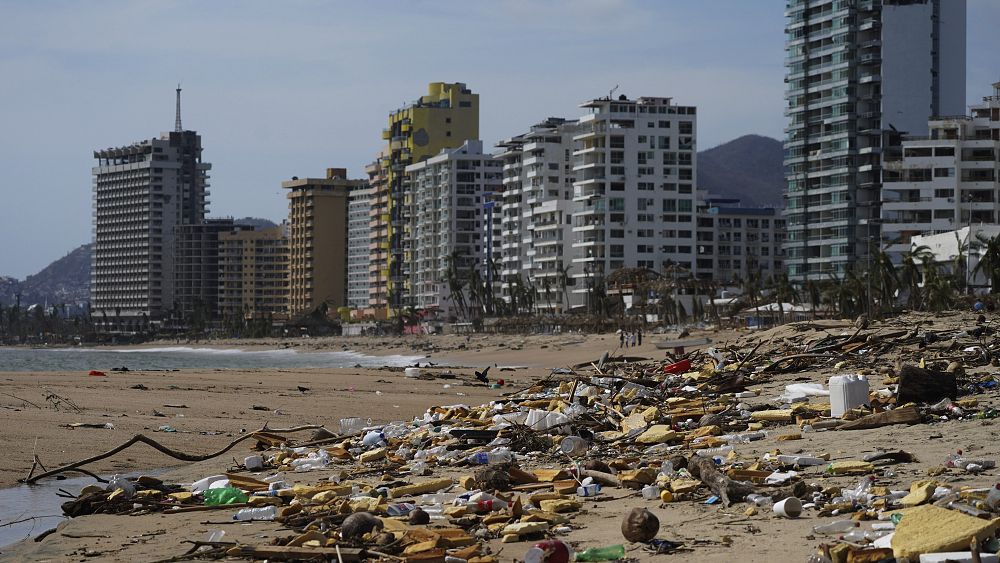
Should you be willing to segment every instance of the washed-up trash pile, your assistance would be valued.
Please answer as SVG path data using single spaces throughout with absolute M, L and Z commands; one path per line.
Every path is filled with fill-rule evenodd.
M 688 502 L 727 507 L 745 504 L 745 514 L 786 518 L 817 517 L 812 537 L 821 543 L 811 561 L 945 560 L 929 554 L 961 551 L 982 558 L 999 550 L 1000 488 L 960 486 L 945 478 L 950 474 L 979 475 L 994 469 L 995 461 L 957 453 L 942 461 L 940 470 L 900 491 L 886 484 L 900 465 L 918 461 L 903 449 L 859 453 L 857 460 L 832 459 L 828 452 L 801 452 L 781 445 L 803 439 L 803 434 L 996 417 L 996 412 L 967 395 L 995 387 L 992 367 L 1000 356 L 1000 341 L 986 322 L 965 330 L 933 332 L 925 326 L 853 326 L 827 321 L 786 325 L 735 344 L 657 361 L 627 362 L 610 357 L 553 372 L 535 385 L 486 404 L 435 406 L 414 420 L 381 424 L 346 418 L 335 432 L 322 428 L 304 441 L 279 432 L 254 432 L 255 447 L 237 469 L 181 486 L 143 478 L 89 487 L 63 508 L 67 515 L 222 510 L 243 521 L 274 521 L 295 532 L 264 546 L 217 541 L 197 542 L 201 557 L 292 558 L 474 562 L 500 561 L 499 544 L 523 544 L 502 556 L 533 562 L 599 561 L 697 550 L 697 546 L 659 538 L 660 520 L 644 506 L 669 510 L 673 503 Z M 605 498 L 635 497 L 621 517 L 622 544 L 584 547 L 564 541 L 579 514 Z M 795 381 L 771 398 L 761 389 L 780 373 L 822 372 L 822 381 Z M 777 446 L 760 456 L 743 453 L 757 441 L 773 438 Z M 830 476 L 856 480 L 853 486 L 831 486 Z

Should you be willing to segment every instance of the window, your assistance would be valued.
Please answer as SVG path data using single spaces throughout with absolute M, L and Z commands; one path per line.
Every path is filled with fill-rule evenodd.
M 658 122 L 659 129 L 660 128 L 670 128 L 671 124 L 670 121 L 664 121 L 662 120 Z
M 942 168 L 934 168 L 934 177 L 939 178 L 945 177 L 946 178 L 955 177 L 955 168 L 951 167 L 944 167 Z
M 647 214 L 639 213 L 641 214 L 637 214 L 637 220 L 640 222 L 654 222 L 655 218 L 653 214 Z
M 446 136 L 449 137 L 451 136 L 451 131 L 446 131 Z
M 452 121 L 451 117 L 446 117 L 445 120 L 446 123 L 451 123 Z
M 460 101 L 459 103 L 459 107 L 472 107 L 471 101 Z
M 610 232 L 610 237 L 613 238 L 624 238 L 624 230 L 620 229 L 612 229 Z
M 693 122 L 687 121 L 681 121 L 679 124 L 679 133 L 682 135 L 693 135 Z
M 677 210 L 676 199 L 664 199 L 662 202 L 662 212 L 667 213 L 676 212 Z
M 939 198 L 954 198 L 954 189 L 936 189 L 934 192 L 934 197 Z
M 654 229 L 637 229 L 637 238 L 650 238 L 654 237 Z
M 638 190 L 643 191 L 654 191 L 655 187 L 654 183 L 650 182 L 638 182 Z
M 646 211 L 654 206 L 654 200 L 651 198 L 638 198 L 637 203 L 639 211 Z
M 654 249 L 653 245 L 639 244 L 636 248 L 637 253 L 644 254 L 653 253 Z

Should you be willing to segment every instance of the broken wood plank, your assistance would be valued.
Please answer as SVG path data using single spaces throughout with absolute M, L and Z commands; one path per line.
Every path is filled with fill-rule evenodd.
M 846 422 L 837 428 L 839 430 L 850 430 L 869 429 L 898 424 L 914 424 L 922 422 L 922 417 L 918 409 L 915 405 L 910 405 L 892 410 L 865 416 L 853 421 Z

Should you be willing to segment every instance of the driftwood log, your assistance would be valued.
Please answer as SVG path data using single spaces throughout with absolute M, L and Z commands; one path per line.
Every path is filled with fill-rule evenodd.
M 889 411 L 886 411 L 865 416 L 855 420 L 843 423 L 836 428 L 839 430 L 854 430 L 869 429 L 898 424 L 916 424 L 922 422 L 922 417 L 918 409 L 915 405 L 909 405 Z
M 714 494 L 720 498 L 724 506 L 728 507 L 737 502 L 743 502 L 748 494 L 760 494 L 769 496 L 777 501 L 781 499 L 793 496 L 803 498 L 810 492 L 809 487 L 801 481 L 787 487 L 773 488 L 759 488 L 750 483 L 733 480 L 718 470 L 714 462 L 711 458 L 694 455 L 687 459 L 686 464 L 688 471 L 710 489 Z M 675 462 L 673 467 L 679 466 Z
M 309 425 L 283 429 L 270 429 L 265 425 L 262 429 L 256 432 L 245 434 L 234 440 L 218 451 L 203 455 L 191 454 L 174 450 L 144 435 L 139 434 L 109 451 L 32 476 L 31 473 L 22 481 L 27 484 L 32 484 L 44 478 L 71 471 L 78 471 L 80 467 L 111 457 L 137 443 L 144 443 L 166 455 L 182 461 L 197 462 L 208 460 L 222 455 L 241 442 L 255 437 L 257 432 L 291 433 L 322 428 L 318 425 Z M 31 466 L 34 471 L 35 465 Z

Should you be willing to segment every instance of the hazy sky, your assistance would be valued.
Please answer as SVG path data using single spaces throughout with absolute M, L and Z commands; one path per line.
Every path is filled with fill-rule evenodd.
M 422 95 L 429 81 L 462 81 L 481 96 L 481 134 L 488 147 L 548 116 L 577 117 L 581 101 L 605 95 L 617 84 L 627 96 L 668 96 L 699 108 L 699 148 L 705 149 L 750 132 L 781 138 L 783 125 L 783 0 L 730 0 L 370 1 L 149 1 L 93 2 L 0 0 L 0 240 L 0 274 L 23 278 L 90 239 L 92 150 L 149 138 L 174 128 L 174 85 L 183 83 L 183 125 L 202 134 L 205 160 L 212 163 L 211 216 L 257 216 L 279 221 L 287 212 L 280 182 L 293 176 L 321 176 L 327 166 L 344 166 L 357 178 L 381 146 L 380 134 L 390 111 Z M 1000 0 L 969 0 L 968 97 L 978 101 L 1000 77 Z

